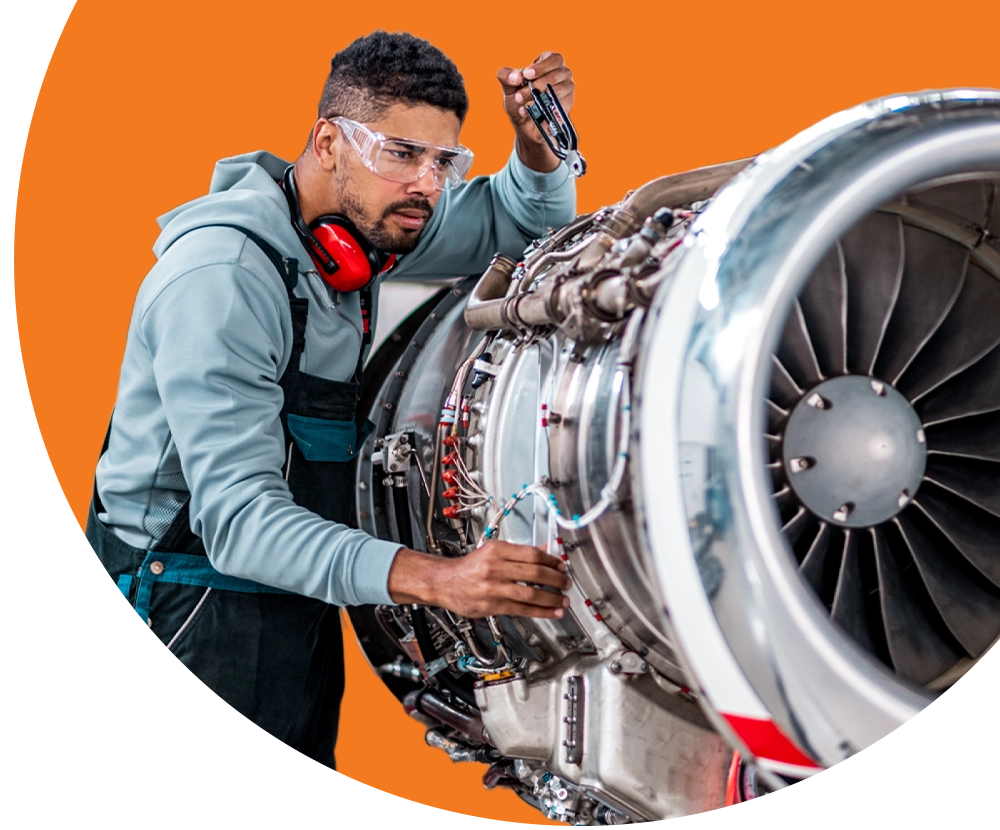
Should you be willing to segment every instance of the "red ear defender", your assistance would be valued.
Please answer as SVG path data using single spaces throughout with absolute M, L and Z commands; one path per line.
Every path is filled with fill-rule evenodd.
M 309 228 L 316 243 L 308 246 L 318 269 L 325 281 L 337 291 L 352 292 L 364 288 L 381 272 L 384 258 L 363 238 L 349 219 L 340 215 L 324 215 L 310 223 Z M 338 267 L 331 273 L 328 266 L 331 259 Z
M 289 206 L 293 225 L 303 241 L 319 273 L 332 288 L 341 292 L 353 292 L 365 288 L 380 274 L 387 272 L 395 264 L 396 255 L 378 251 L 367 241 L 350 219 L 340 214 L 330 214 L 318 217 L 306 227 L 299 208 L 294 178 L 294 166 L 288 166 L 283 179 L 283 187 Z

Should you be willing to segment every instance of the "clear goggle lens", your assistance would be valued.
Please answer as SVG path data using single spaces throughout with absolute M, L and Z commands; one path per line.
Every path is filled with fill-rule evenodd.
M 441 190 L 454 188 L 463 181 L 472 164 L 473 153 L 463 146 L 447 147 L 414 140 L 389 138 L 345 117 L 337 117 L 330 120 L 341 128 L 365 165 L 379 176 L 400 183 L 409 183 L 417 180 L 431 171 L 437 188 Z

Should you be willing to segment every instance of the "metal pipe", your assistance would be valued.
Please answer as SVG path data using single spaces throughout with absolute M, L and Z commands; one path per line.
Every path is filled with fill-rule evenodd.
M 405 696 L 403 701 L 404 709 L 409 716 L 415 717 L 417 713 L 430 718 L 463 734 L 477 742 L 489 742 L 481 717 L 464 713 L 449 705 L 431 692 L 425 689 L 411 691 Z
M 516 264 L 512 259 L 497 253 L 471 293 L 464 312 L 465 321 L 472 329 L 486 331 L 508 329 L 506 322 L 502 315 L 503 299 L 507 293 Z
M 601 230 L 591 238 L 581 252 L 576 268 L 583 271 L 596 266 L 615 240 L 636 232 L 644 221 L 659 208 L 693 203 L 710 197 L 716 190 L 749 164 L 751 160 L 741 160 L 657 179 L 642 186 L 628 196 L 619 207 L 605 217 L 595 220 Z M 508 296 L 515 264 L 508 258 L 497 255 L 473 291 L 465 311 L 465 320 L 469 327 L 478 330 L 512 330 L 561 324 L 572 307 L 565 297 L 580 290 L 579 280 L 588 278 L 586 274 L 556 286 L 544 285 L 541 290 Z M 616 295 L 607 297 L 607 314 L 624 313 L 624 301 Z M 530 273 L 556 259 L 547 257 L 555 253 L 548 249 L 530 269 Z

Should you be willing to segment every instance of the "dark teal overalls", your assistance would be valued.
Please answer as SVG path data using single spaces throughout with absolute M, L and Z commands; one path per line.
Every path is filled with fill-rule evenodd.
M 119 539 L 97 517 L 103 511 L 96 485 L 85 532 L 99 558 L 122 592 L 162 642 L 198 677 L 229 704 L 272 735 L 329 767 L 335 767 L 334 753 L 344 681 L 342 637 L 338 606 L 220 573 L 211 566 L 201 539 L 190 530 L 189 498 L 163 536 L 148 550 L 137 549 Z M 355 413 L 360 394 L 361 359 L 353 382 L 335 382 L 299 371 L 304 342 L 309 302 L 292 294 L 298 278 L 297 261 L 285 258 L 258 235 L 235 225 L 222 225 L 239 230 L 260 247 L 281 275 L 291 304 L 293 342 L 288 367 L 279 381 L 285 397 L 281 417 L 285 433 L 286 461 L 285 474 L 294 502 L 331 521 L 349 522 L 354 486 L 353 461 L 372 426 Z

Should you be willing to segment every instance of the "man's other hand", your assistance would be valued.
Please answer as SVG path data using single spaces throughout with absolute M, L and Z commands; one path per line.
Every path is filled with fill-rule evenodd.
M 476 618 L 501 614 L 530 617 L 562 617 L 570 599 L 562 594 L 571 584 L 562 561 L 538 548 L 493 540 L 463 557 L 447 558 L 420 553 L 404 548 L 397 553 L 389 573 L 388 586 L 390 595 L 396 603 L 416 603 L 443 607 L 465 617 Z M 546 590 L 539 586 L 547 586 L 557 591 Z
M 557 167 L 560 161 L 550 150 L 526 111 L 526 105 L 532 102 L 531 94 L 521 83 L 526 79 L 536 90 L 545 91 L 547 84 L 551 84 L 560 102 L 568 114 L 574 102 L 575 88 L 571 71 L 564 63 L 562 54 L 546 51 L 537 57 L 530 66 L 520 69 L 504 67 L 498 71 L 497 76 L 503 90 L 504 107 L 516 131 L 516 144 L 519 157 L 529 168 L 542 172 L 549 172 Z

